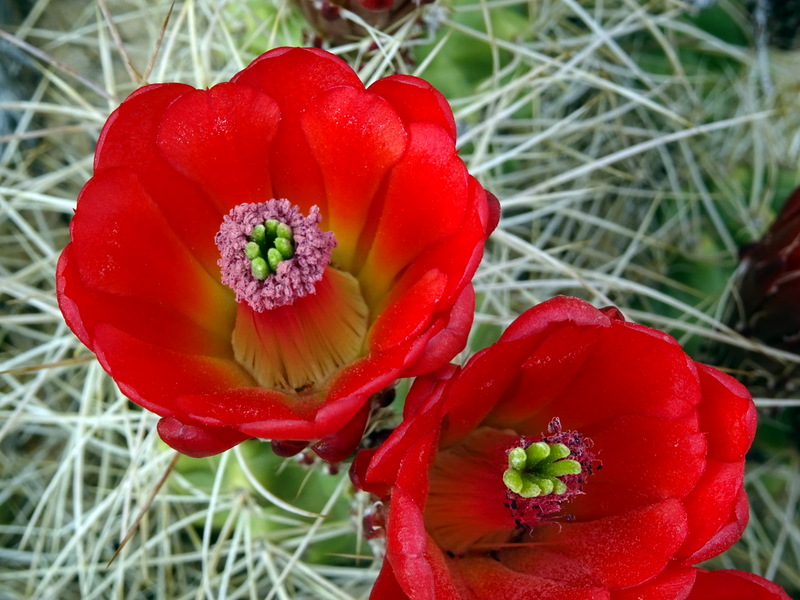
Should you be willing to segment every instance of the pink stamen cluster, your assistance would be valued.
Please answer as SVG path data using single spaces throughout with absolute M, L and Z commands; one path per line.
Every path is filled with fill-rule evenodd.
M 322 278 L 325 269 L 330 263 L 330 255 L 337 242 L 333 233 L 320 230 L 318 225 L 321 220 L 318 207 L 312 206 L 307 217 L 286 199 L 272 199 L 262 203 L 246 203 L 235 206 L 225 218 L 214 240 L 222 256 L 218 261 L 222 275 L 222 282 L 236 292 L 236 302 L 246 301 L 257 313 L 292 304 L 296 299 L 315 292 L 315 284 Z M 293 231 L 294 255 L 278 264 L 276 272 L 262 281 L 253 276 L 251 262 L 245 254 L 244 249 L 255 226 L 264 223 L 271 218 L 288 226 Z

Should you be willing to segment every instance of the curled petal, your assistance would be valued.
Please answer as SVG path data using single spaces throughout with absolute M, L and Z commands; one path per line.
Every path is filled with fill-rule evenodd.
M 423 354 L 407 372 L 407 376 L 413 376 L 434 371 L 438 366 L 444 364 L 465 348 L 475 312 L 475 293 L 472 285 L 467 285 L 446 318 L 446 325 L 427 342 Z
M 703 569 L 697 569 L 696 581 L 687 600 L 790 600 L 788 594 L 779 586 L 761 577 L 750 573 L 732 570 L 707 571 Z
M 157 427 L 159 434 L 163 441 L 173 448 L 186 455 L 199 458 L 214 455 L 224 451 L 240 443 L 249 437 L 232 428 L 216 428 L 185 424 L 172 417 L 165 417 L 160 420 Z
M 729 376 L 705 365 L 698 365 L 704 400 L 699 409 L 701 427 L 706 433 L 709 443 L 709 455 L 718 461 L 742 461 L 754 438 L 756 429 L 756 409 L 750 394 L 744 386 Z
M 690 532 L 677 556 L 686 564 L 694 564 L 717 555 L 727 549 L 740 538 L 749 519 L 748 502 L 743 486 L 744 462 L 725 463 L 709 459 L 706 469 L 697 485 L 684 501 L 690 516 Z

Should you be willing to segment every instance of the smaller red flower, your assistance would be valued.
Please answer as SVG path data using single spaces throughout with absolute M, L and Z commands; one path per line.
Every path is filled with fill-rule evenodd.
M 405 404 L 405 420 L 379 449 L 360 452 L 350 472 L 355 484 L 386 502 L 386 559 L 372 598 L 451 599 L 515 598 L 549 600 L 685 598 L 707 575 L 697 576 L 691 565 L 720 553 L 738 539 L 747 522 L 747 502 L 743 487 L 744 456 L 755 434 L 755 408 L 747 391 L 730 377 L 688 358 L 674 339 L 658 331 L 625 321 L 615 309 L 598 310 L 581 300 L 559 297 L 533 308 L 520 316 L 494 345 L 478 353 L 461 369 L 451 366 L 416 381 Z
M 345 458 L 359 443 L 370 411 L 370 399 L 401 377 L 433 371 L 463 349 L 473 316 L 474 294 L 470 281 L 482 254 L 485 238 L 497 222 L 498 204 L 469 174 L 456 152 L 454 116 L 443 97 L 428 83 L 412 76 L 388 76 L 366 88 L 346 62 L 316 49 L 280 48 L 263 54 L 230 81 L 202 91 L 177 83 L 150 85 L 136 91 L 110 116 L 98 140 L 92 179 L 82 189 L 70 228 L 71 241 L 60 257 L 57 274 L 58 302 L 68 324 L 130 399 L 163 417 L 157 429 L 167 443 L 190 456 L 214 455 L 250 437 L 270 439 L 280 454 L 299 452 L 312 440 L 317 454 L 332 462 Z

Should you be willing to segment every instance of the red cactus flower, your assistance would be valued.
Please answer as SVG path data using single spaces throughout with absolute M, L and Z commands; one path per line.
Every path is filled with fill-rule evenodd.
M 581 300 L 559 297 L 528 310 L 509 327 L 497 343 L 474 356 L 461 371 L 452 365 L 416 381 L 405 404 L 405 420 L 379 449 L 360 451 L 350 472 L 355 484 L 386 502 L 386 559 L 372 598 L 451 599 L 515 598 L 549 600 L 686 598 L 696 574 L 689 566 L 720 553 L 739 538 L 749 516 L 743 486 L 744 456 L 755 434 L 755 407 L 747 391 L 732 378 L 688 358 L 674 339 L 658 331 L 624 321 L 616 309 L 597 310 Z
M 71 228 L 71 241 L 60 258 L 57 275 L 58 302 L 69 326 L 92 351 L 128 398 L 162 416 L 158 433 L 173 447 L 194 457 L 218 453 L 250 437 L 271 439 L 281 452 L 299 451 L 311 439 L 322 457 L 339 461 L 357 445 L 368 415 L 369 398 L 399 377 L 428 372 L 449 361 L 463 347 L 472 318 L 474 297 L 470 281 L 482 253 L 483 241 L 498 219 L 496 202 L 469 174 L 456 152 L 454 118 L 444 98 L 426 82 L 410 76 L 389 76 L 366 88 L 342 60 L 321 50 L 281 48 L 266 53 L 229 81 L 203 91 L 175 83 L 147 86 L 133 93 L 110 117 L 98 141 L 93 176 L 81 192 Z

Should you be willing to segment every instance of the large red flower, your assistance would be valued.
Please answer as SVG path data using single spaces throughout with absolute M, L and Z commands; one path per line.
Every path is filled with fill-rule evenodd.
M 700 598 L 690 594 L 697 574 L 691 565 L 720 553 L 739 538 L 749 516 L 743 486 L 744 456 L 754 437 L 755 409 L 748 392 L 732 378 L 689 359 L 674 339 L 656 330 L 624 321 L 616 309 L 598 310 L 578 299 L 559 297 L 529 310 L 512 324 L 497 343 L 474 356 L 463 369 L 448 366 L 435 375 L 418 378 L 407 399 L 404 421 L 379 449 L 359 452 L 351 472 L 355 484 L 386 501 L 386 559 L 372 597 L 450 600 L 508 598 L 546 600 Z
M 186 454 L 201 456 L 222 451 L 251 436 L 284 441 L 281 451 L 301 448 L 291 441 L 317 440 L 316 451 L 328 460 L 342 459 L 359 441 L 369 411 L 369 397 L 401 377 L 428 372 L 447 362 L 463 347 L 472 318 L 474 297 L 470 281 L 497 216 L 496 201 L 470 176 L 456 152 L 454 118 L 444 98 L 426 82 L 410 76 L 387 76 L 366 89 L 352 69 L 335 56 L 320 50 L 281 48 L 265 53 L 228 82 L 203 91 L 178 83 L 145 86 L 131 95 L 110 117 L 99 139 L 92 178 L 82 190 L 71 226 L 71 241 L 59 260 L 57 279 L 59 303 L 68 324 L 132 400 L 162 416 L 158 431 L 166 442 Z

